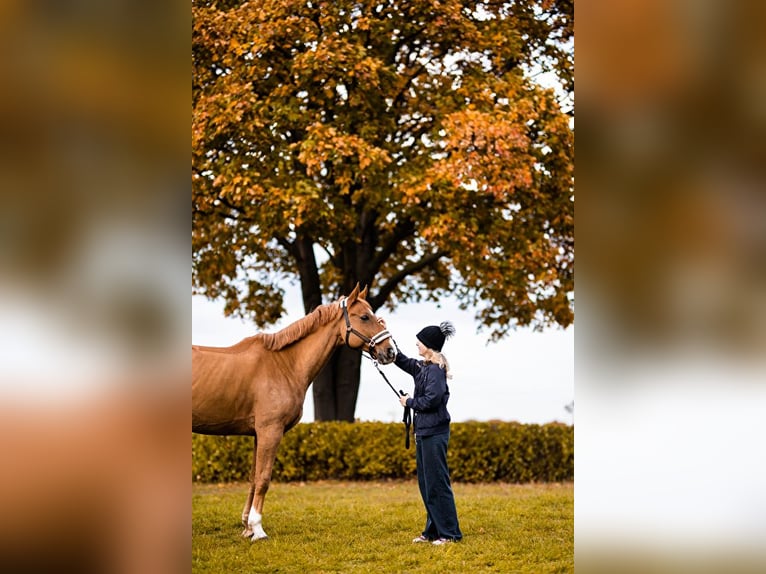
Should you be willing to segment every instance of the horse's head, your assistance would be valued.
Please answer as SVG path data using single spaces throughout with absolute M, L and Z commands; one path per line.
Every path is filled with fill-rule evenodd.
M 367 286 L 360 292 L 358 283 L 349 296 L 341 300 L 340 304 L 343 310 L 343 320 L 341 324 L 341 337 L 347 345 L 353 348 L 361 348 L 369 352 L 372 358 L 383 364 L 392 363 L 396 356 L 396 351 L 390 334 L 379 322 L 366 299 Z

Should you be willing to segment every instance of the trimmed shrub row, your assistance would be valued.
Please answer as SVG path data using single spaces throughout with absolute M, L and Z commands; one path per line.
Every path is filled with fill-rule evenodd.
M 285 435 L 280 445 L 272 476 L 273 481 L 296 481 L 329 479 L 368 480 L 411 478 L 416 474 L 415 447 L 413 437 L 409 451 L 404 446 L 404 425 L 399 423 L 359 422 L 316 422 L 299 424 Z M 574 428 L 558 423 L 539 425 L 492 421 L 452 423 L 449 451 L 449 462 L 452 480 L 458 482 L 550 482 L 571 481 L 574 477 Z M 234 436 L 219 437 L 192 434 L 192 480 L 200 482 L 248 481 L 252 460 L 253 438 Z

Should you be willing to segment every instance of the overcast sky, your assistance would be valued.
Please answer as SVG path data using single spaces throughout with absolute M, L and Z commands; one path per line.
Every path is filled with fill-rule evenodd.
M 478 333 L 472 311 L 459 311 L 456 301 L 446 300 L 438 307 L 433 303 L 406 304 L 391 312 L 381 309 L 378 314 L 386 319 L 388 327 L 402 352 L 411 357 L 418 357 L 414 337 L 421 328 L 449 320 L 455 325 L 456 335 L 445 343 L 443 351 L 450 363 L 454 378 L 449 381 L 451 394 L 449 408 L 453 421 L 481 420 L 485 421 L 494 419 L 527 423 L 572 422 L 573 416 L 563 408 L 574 399 L 574 329 L 551 328 L 541 333 L 526 329 L 517 330 L 498 343 L 487 343 L 487 332 Z M 240 319 L 223 317 L 223 302 L 213 302 L 201 296 L 192 296 L 192 343 L 227 347 L 259 331 L 253 325 Z M 365 421 L 397 422 L 401 420 L 402 409 L 390 388 L 368 360 L 363 360 L 356 418 Z M 289 313 L 278 325 L 266 331 L 273 332 L 302 317 L 304 312 L 296 289 L 288 290 L 285 305 Z M 411 394 L 413 387 L 412 378 L 393 365 L 380 366 L 395 387 Z M 313 422 L 313 402 L 310 387 L 304 405 L 303 422 Z

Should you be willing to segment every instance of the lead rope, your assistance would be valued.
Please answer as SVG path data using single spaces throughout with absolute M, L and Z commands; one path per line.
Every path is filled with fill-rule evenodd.
M 405 448 L 410 449 L 410 438 L 411 416 L 411 408 L 407 406 L 404 407 L 402 422 L 405 424 Z M 404 391 L 400 390 L 397 392 L 386 376 L 379 367 L 376 360 L 372 359 L 373 364 L 385 381 L 395 394 L 398 397 L 407 395 Z

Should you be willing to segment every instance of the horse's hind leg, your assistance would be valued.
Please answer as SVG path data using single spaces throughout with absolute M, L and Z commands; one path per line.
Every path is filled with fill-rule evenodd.
M 244 528 L 242 535 L 244 537 L 252 537 L 253 531 L 248 524 L 248 520 L 250 509 L 252 506 L 255 489 L 255 474 L 256 464 L 257 442 L 257 437 L 254 437 L 251 469 L 249 477 L 250 487 L 248 496 L 242 512 L 242 521 Z

